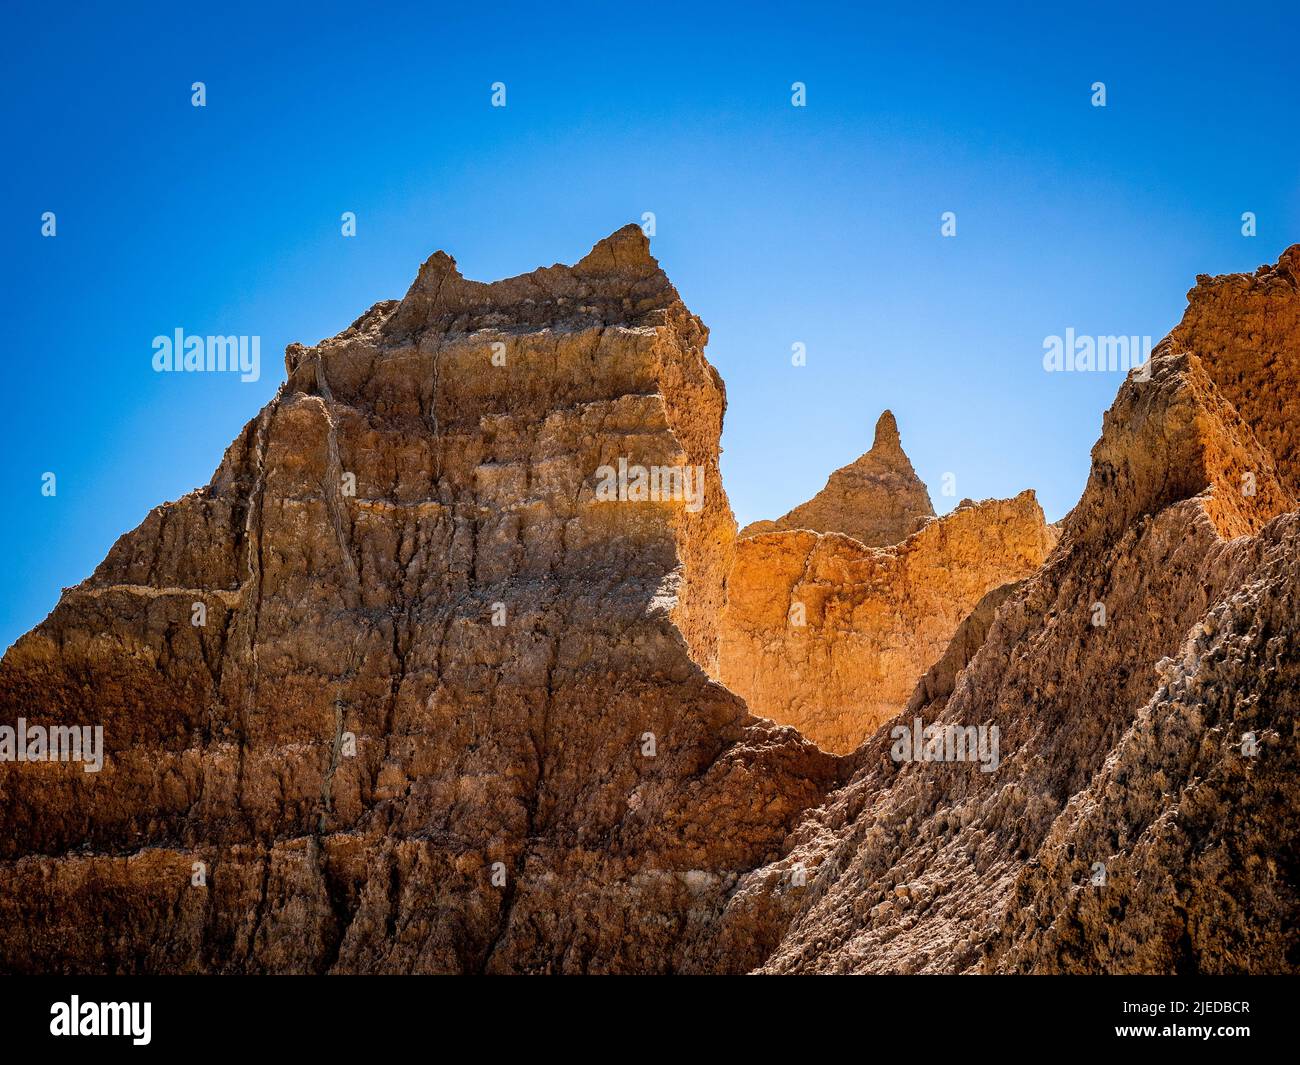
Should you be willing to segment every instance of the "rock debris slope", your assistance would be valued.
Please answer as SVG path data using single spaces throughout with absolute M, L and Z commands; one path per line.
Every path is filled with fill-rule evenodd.
M 0 663 L 0 723 L 103 724 L 108 759 L 98 775 L 71 764 L 0 764 L 0 969 L 7 971 L 323 972 L 672 971 L 694 926 L 719 910 L 737 875 L 776 855 L 791 824 L 835 781 L 836 763 L 790 729 L 757 720 L 716 680 L 717 629 L 736 526 L 717 475 L 724 386 L 702 354 L 708 331 L 682 304 L 635 225 L 602 240 L 583 261 L 487 285 L 465 280 L 443 253 L 427 260 L 404 299 L 377 304 L 336 338 L 286 352 L 287 383 L 230 447 L 209 485 L 153 512 Z M 603 466 L 702 470 L 704 499 L 601 496 Z M 191 624 L 195 602 L 206 608 L 206 625 Z
M 1000 765 L 992 774 L 971 763 L 895 760 L 890 730 L 882 730 L 860 749 L 852 781 L 804 819 L 785 858 L 742 879 L 723 921 L 695 951 L 701 965 L 761 966 L 766 972 L 1293 972 L 1300 968 L 1300 762 L 1296 721 L 1300 703 L 1300 423 L 1292 415 L 1300 384 L 1300 245 L 1254 274 L 1199 278 L 1183 321 L 1156 350 L 1150 370 L 1131 373 L 1106 417 L 1083 499 L 1063 524 L 1061 540 L 1040 571 L 976 611 L 899 720 L 1000 728 Z M 797 867 L 808 881 L 803 892 L 777 890 Z

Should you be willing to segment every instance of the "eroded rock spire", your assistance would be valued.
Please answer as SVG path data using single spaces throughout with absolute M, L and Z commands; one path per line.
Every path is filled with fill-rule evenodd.
M 850 464 L 833 472 L 821 492 L 776 520 L 753 522 L 741 531 L 741 537 L 766 532 L 800 529 L 845 534 L 872 548 L 897 544 L 916 531 L 935 514 L 928 492 L 902 448 L 896 420 L 890 410 L 885 410 L 877 421 L 872 448 Z

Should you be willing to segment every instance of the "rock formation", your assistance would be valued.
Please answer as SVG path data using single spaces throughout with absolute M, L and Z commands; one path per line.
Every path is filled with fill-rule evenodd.
M 1034 573 L 1056 541 L 1031 491 L 1012 499 L 963 504 L 943 518 L 933 519 L 899 545 L 872 549 L 845 535 L 804 531 L 766 533 L 738 540 L 722 623 L 720 680 L 744 698 L 752 712 L 795 727 L 825 750 L 847 755 L 903 708 L 922 674 L 944 651 L 960 623 L 992 589 Z
M 741 536 L 795 529 L 841 533 L 870 547 L 896 545 L 922 527 L 935 513 L 926 489 L 903 450 L 895 418 L 887 409 L 877 422 L 872 448 L 852 463 L 833 472 L 822 491 L 777 520 L 753 522 L 742 530 Z
M 924 674 L 904 712 L 845 759 L 821 752 L 794 729 L 757 718 L 719 681 L 718 620 L 735 551 L 733 521 L 716 472 L 724 387 L 703 356 L 706 334 L 630 226 L 598 244 L 583 261 L 487 285 L 464 280 L 445 254 L 430 258 L 403 300 L 379 303 L 336 338 L 286 352 L 287 382 L 232 444 L 208 486 L 155 510 L 0 663 L 0 724 L 104 725 L 103 771 L 60 762 L 0 762 L 0 970 L 8 972 L 1278 972 L 1299 970 L 1300 432 L 1289 408 L 1300 384 L 1300 245 L 1254 275 L 1199 279 L 1184 321 L 1122 386 L 1094 450 L 1090 482 L 1043 566 L 1009 587 L 966 589 L 972 610 Z M 813 619 L 838 624 L 883 580 L 988 527 L 1047 538 L 1032 497 L 960 509 L 882 554 L 832 528 L 743 540 L 738 568 L 767 551 L 788 577 L 767 593 L 784 612 L 797 585 Z
M 738 874 L 776 855 L 793 820 L 834 782 L 837 764 L 793 731 L 751 718 L 741 700 L 714 681 L 719 613 L 735 528 L 716 466 L 725 391 L 702 351 L 707 335 L 653 260 L 639 227 L 625 227 L 578 262 L 487 285 L 465 280 L 443 253 L 427 260 L 404 300 L 379 303 L 336 338 L 286 352 L 287 382 L 230 447 L 208 486 L 154 511 L 0 663 L 0 723 L 103 724 L 107 761 L 99 774 L 70 763 L 0 763 L 0 971 L 286 972 L 671 971 L 693 926 L 718 909 Z
M 785 858 L 742 879 L 722 922 L 693 954 L 702 968 L 761 966 L 765 972 L 1294 972 L 1300 968 L 1300 838 L 1300 590 L 1299 429 L 1284 407 L 1300 388 L 1300 245 L 1255 274 L 1199 279 L 1184 320 L 1156 350 L 1149 369 L 1132 372 L 1106 417 L 1086 490 L 1045 565 L 964 628 L 904 714 L 856 753 L 853 780 L 805 818 Z M 927 725 L 1000 728 L 1000 759 L 993 773 L 972 762 L 903 760 L 903 729 L 918 718 Z M 809 885 L 803 893 L 778 890 L 796 867 Z

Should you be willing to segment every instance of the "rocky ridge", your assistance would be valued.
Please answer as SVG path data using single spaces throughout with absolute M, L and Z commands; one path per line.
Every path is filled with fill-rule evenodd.
M 1300 673 L 1300 437 L 1287 408 L 1300 378 L 1300 245 L 1254 274 L 1197 279 L 1185 317 L 1107 412 L 1087 487 L 1041 567 L 1011 585 L 980 590 L 898 717 L 843 759 L 822 752 L 796 730 L 758 718 L 725 686 L 727 577 L 751 549 L 813 563 L 800 591 L 816 609 L 845 610 L 874 571 L 920 551 L 928 525 L 885 559 L 838 530 L 753 536 L 739 545 L 716 467 L 725 391 L 702 352 L 708 331 L 686 308 L 631 225 L 598 244 L 584 260 L 488 285 L 465 280 L 441 252 L 426 262 L 404 300 L 379 303 L 336 338 L 286 352 L 286 384 L 231 445 L 209 486 L 155 510 L 0 663 L 0 723 L 104 724 L 108 757 L 100 774 L 62 763 L 0 763 L 0 969 L 9 972 L 1279 972 L 1300 969 L 1297 788 Z M 995 763 L 899 760 L 894 729 L 913 721 L 998 731 Z M 619 464 L 704 471 L 701 500 L 602 496 L 600 471 Z M 982 521 L 984 503 L 949 516 L 956 523 Z M 1026 495 L 991 506 L 1037 510 Z
M 715 938 L 699 951 L 705 968 L 719 958 L 771 972 L 1293 972 L 1300 967 L 1300 880 L 1297 876 L 1300 632 L 1300 516 L 1297 512 L 1296 427 L 1281 411 L 1300 383 L 1300 245 L 1254 274 L 1197 279 L 1184 320 L 1157 348 L 1149 370 L 1131 373 L 1106 417 L 1086 491 L 1041 570 L 977 610 L 897 722 L 1000 728 L 1000 765 L 991 774 L 970 763 L 901 761 L 893 757 L 894 729 L 883 729 L 856 753 L 853 779 L 805 817 L 785 858 L 742 879 Z M 809 886 L 803 894 L 777 891 L 796 867 Z
M 740 699 L 710 678 L 735 525 L 716 470 L 725 391 L 702 352 L 708 331 L 682 304 L 635 225 L 600 242 L 584 260 L 488 285 L 465 280 L 443 253 L 429 258 L 403 300 L 379 303 L 334 339 L 286 351 L 286 384 L 232 444 L 208 486 L 156 509 L 0 663 L 0 722 L 103 723 L 108 759 L 98 775 L 69 764 L 0 764 L 0 970 L 23 972 L 439 972 L 672 971 L 691 926 L 719 908 L 736 876 L 776 853 L 794 819 L 837 779 L 838 764 L 794 732 L 751 717 Z M 617 463 L 703 471 L 703 501 L 599 499 L 600 471 Z

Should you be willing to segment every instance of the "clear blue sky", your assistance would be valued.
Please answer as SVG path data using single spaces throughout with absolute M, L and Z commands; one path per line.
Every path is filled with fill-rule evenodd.
M 776 516 L 820 489 L 828 473 L 866 450 L 879 411 L 894 410 L 908 451 L 942 511 L 941 475 L 956 473 L 958 495 L 984 499 L 1034 487 L 1053 520 L 1075 503 L 1118 375 L 1044 374 L 1042 338 L 1062 332 L 1163 335 L 1177 320 L 1195 274 L 1254 269 L 1300 238 L 1300 29 L 1293 5 L 1104 4 L 974 5 L 607 3 L 366 6 L 93 5 L 7 4 L 1 43 L 6 422 L 0 485 L 4 504 L 0 647 L 39 621 L 151 507 L 206 483 L 227 445 L 282 380 L 284 345 L 334 335 L 376 300 L 401 296 L 424 258 L 442 247 L 469 277 L 487 280 L 581 257 L 598 238 L 651 210 L 658 218 L 652 247 L 689 305 L 713 330 L 708 353 L 729 386 L 723 476 L 739 521 Z M 153 373 L 151 339 L 181 326 L 188 332 L 261 335 L 262 380 Z M 958 236 L 940 237 L 941 212 L 957 212 Z M 341 237 L 339 215 L 356 211 L 358 236 Z M 492 82 L 506 82 L 508 107 L 490 107 Z M 807 83 L 807 107 L 790 106 L 791 82 Z M 1241 212 L 1257 213 L 1258 237 L 1241 236 Z M 40 236 L 42 212 L 56 212 L 58 237 Z M 1107 83 L 1107 107 L 1090 106 L 1092 82 Z M 207 83 L 207 107 L 190 106 L 192 82 Z M 58 474 L 58 496 L 41 496 L 43 472 Z M 808 365 L 790 366 L 792 343 L 807 345 Z

